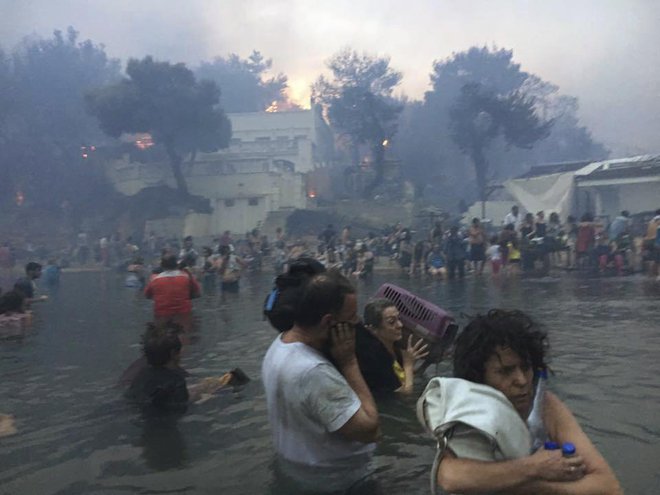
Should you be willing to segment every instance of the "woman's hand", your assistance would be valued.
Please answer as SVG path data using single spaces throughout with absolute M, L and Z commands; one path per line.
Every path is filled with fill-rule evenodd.
M 404 367 L 407 364 L 413 365 L 417 360 L 425 358 L 429 354 L 428 347 L 421 338 L 415 343 L 413 345 L 413 336 L 409 335 L 407 346 L 402 352 L 402 355 Z
M 570 481 L 576 481 L 584 477 L 586 469 L 582 456 L 576 455 L 569 457 L 563 457 L 561 450 L 547 450 L 541 449 L 529 457 L 529 462 L 533 467 L 536 478 L 547 481 L 559 481 L 563 482 Z

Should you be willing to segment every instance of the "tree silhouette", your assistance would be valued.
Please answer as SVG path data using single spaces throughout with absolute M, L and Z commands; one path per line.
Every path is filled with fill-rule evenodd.
M 470 157 L 474 165 L 479 197 L 482 203 L 482 216 L 485 216 L 485 202 L 488 196 L 487 187 L 489 165 L 485 153 L 487 147 L 497 136 L 502 135 L 508 144 L 521 148 L 530 148 L 539 140 L 548 136 L 554 121 L 544 121 L 536 114 L 534 98 L 515 90 L 508 95 L 500 96 L 476 83 L 471 83 L 463 86 L 459 97 L 450 110 L 450 132 L 452 138 L 461 151 Z
M 344 49 L 329 59 L 327 65 L 332 73 L 332 81 L 320 76 L 313 87 L 313 100 L 323 106 L 329 121 L 334 130 L 348 139 L 350 143 L 353 165 L 358 165 L 357 147 L 362 144 L 367 144 L 371 149 L 375 174 L 373 182 L 364 191 L 368 195 L 383 181 L 385 147 L 396 132 L 396 119 L 402 107 L 392 98 L 393 89 L 398 85 L 402 77 L 401 73 L 392 69 L 389 65 L 389 58 L 372 56 L 358 53 L 349 49 Z
M 178 189 L 182 195 L 188 196 L 188 188 L 181 170 L 183 156 L 199 151 L 211 152 L 228 146 L 231 135 L 231 125 L 225 114 L 218 106 L 220 91 L 216 84 L 210 81 L 197 82 L 192 72 L 181 63 L 158 62 L 149 56 L 141 60 L 133 59 L 129 60 L 126 71 L 128 77 L 115 84 L 109 85 L 89 93 L 86 98 L 89 112 L 98 118 L 102 130 L 110 136 L 118 137 L 123 133 L 150 133 L 155 144 L 162 145 L 167 154 Z
M 220 105 L 227 112 L 253 112 L 264 111 L 274 102 L 286 100 L 287 77 L 281 73 L 271 77 L 266 76 L 272 66 L 272 60 L 264 58 L 259 51 L 255 51 L 246 59 L 241 59 L 237 54 L 230 54 L 227 58 L 217 57 L 210 62 L 202 62 L 195 72 L 196 76 L 199 80 L 209 80 L 215 82 L 222 90 Z

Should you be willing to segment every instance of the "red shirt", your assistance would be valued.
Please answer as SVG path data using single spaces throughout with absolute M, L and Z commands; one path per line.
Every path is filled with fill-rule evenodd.
M 200 286 L 193 276 L 181 270 L 172 270 L 170 271 L 165 271 L 155 276 L 149 283 L 145 289 L 144 293 L 146 297 L 154 300 L 154 312 L 155 316 L 171 316 L 177 314 L 181 314 L 190 313 L 192 309 L 191 295 L 199 295 L 200 291 Z

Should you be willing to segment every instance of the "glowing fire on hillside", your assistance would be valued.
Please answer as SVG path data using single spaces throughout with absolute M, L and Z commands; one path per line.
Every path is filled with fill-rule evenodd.
M 147 133 L 142 134 L 136 134 L 134 144 L 138 149 L 144 150 L 154 146 L 154 143 L 151 135 Z

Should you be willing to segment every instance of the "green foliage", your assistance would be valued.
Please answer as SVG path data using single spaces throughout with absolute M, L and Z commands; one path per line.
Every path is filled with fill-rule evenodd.
M 226 112 L 256 112 L 266 110 L 273 102 L 286 100 L 287 77 L 281 73 L 269 78 L 267 74 L 272 68 L 272 59 L 264 59 L 260 52 L 255 51 L 246 59 L 242 59 L 237 55 L 232 53 L 227 58 L 217 57 L 211 62 L 203 62 L 196 70 L 197 79 L 213 81 L 222 89 L 220 105 Z
M 218 106 L 220 91 L 216 84 L 210 81 L 197 82 L 193 73 L 182 64 L 155 61 L 151 56 L 141 60 L 133 59 L 129 60 L 126 71 L 128 78 L 89 93 L 86 98 L 89 112 L 98 118 L 102 129 L 110 136 L 118 137 L 123 133 L 150 133 L 155 143 L 163 146 L 167 152 L 179 190 L 184 195 L 188 195 L 187 186 L 180 167 L 184 155 L 201 151 L 208 152 L 227 147 L 231 136 L 231 127 L 228 118 Z
M 392 139 L 397 129 L 397 117 L 402 108 L 392 97 L 393 89 L 401 82 L 402 74 L 389 66 L 389 58 L 372 56 L 345 49 L 333 56 L 326 64 L 332 73 L 332 81 L 320 76 L 313 87 L 313 101 L 322 106 L 333 129 L 349 140 L 353 156 L 357 157 L 357 145 L 366 144 L 371 148 L 376 176 L 374 181 L 367 189 L 367 194 L 382 181 L 383 175 L 384 149 L 383 141 Z

